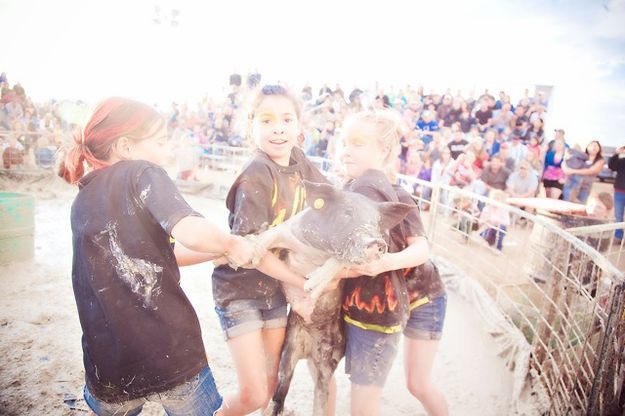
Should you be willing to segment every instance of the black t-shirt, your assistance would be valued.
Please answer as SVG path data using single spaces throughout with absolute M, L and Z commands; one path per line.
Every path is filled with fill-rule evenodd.
M 451 157 L 455 160 L 458 156 L 464 152 L 465 148 L 468 144 L 468 140 L 463 139 L 459 141 L 454 140 L 450 141 L 447 145 L 450 151 L 451 155 Z
M 493 113 L 491 109 L 487 109 L 486 111 L 478 110 L 475 115 L 475 117 L 480 125 L 484 125 L 487 124 L 488 120 L 492 118 L 493 117 Z
M 256 234 L 263 230 L 280 224 L 299 212 L 305 207 L 305 190 L 301 181 L 305 179 L 312 182 L 328 182 L 325 178 L 306 157 L 300 148 L 293 148 L 289 166 L 281 166 L 272 161 L 267 154 L 259 150 L 256 151 L 232 186 L 227 196 L 226 205 L 229 211 L 229 225 L 232 233 L 239 235 Z M 217 306 L 225 307 L 233 300 L 246 300 L 259 307 L 273 308 L 287 303 L 277 280 L 255 269 L 233 269 L 226 264 L 215 268 L 212 278 L 214 299 Z
M 424 264 L 403 270 L 407 286 L 409 301 L 411 304 L 415 301 L 427 296 L 433 298 L 441 295 L 444 291 L 444 285 L 441 279 L 437 268 L 431 260 L 427 260 Z M 408 236 L 426 236 L 425 232 L 418 209 L 415 209 L 408 214 L 402 223 L 403 233 L 407 239 Z M 395 185 L 394 188 L 400 202 L 416 206 L 414 199 L 405 190 L 399 186 Z
M 72 280 L 79 317 L 83 332 L 82 343 L 87 387 L 97 398 L 110 402 L 119 402 L 166 390 L 190 380 L 207 364 L 198 318 L 191 304 L 179 285 L 180 276 L 170 239 L 171 230 L 179 220 L 190 215 L 199 215 L 190 208 L 163 169 L 147 161 L 121 161 L 111 166 L 93 171 L 80 181 L 80 190 L 72 206 L 71 217 L 74 250 Z
M 382 273 L 376 276 L 362 276 L 355 278 L 345 279 L 343 309 L 345 321 L 364 329 L 387 333 L 393 333 L 400 332 L 404 327 L 408 314 L 408 295 L 405 281 L 400 270 Z M 397 195 L 391 184 L 382 172 L 377 170 L 367 170 L 362 176 L 352 181 L 346 185 L 346 190 L 362 194 L 377 202 L 399 202 Z M 407 238 L 400 223 L 389 232 L 385 238 L 388 245 L 388 251 L 392 253 L 400 251 L 406 246 L 405 242 Z

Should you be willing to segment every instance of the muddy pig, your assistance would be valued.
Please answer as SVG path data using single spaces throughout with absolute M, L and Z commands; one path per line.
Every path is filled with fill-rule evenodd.
M 391 202 L 377 203 L 360 194 L 339 190 L 328 184 L 315 184 L 305 181 L 306 197 L 309 207 L 287 221 L 259 235 L 256 241 L 260 250 L 279 248 L 287 249 L 286 261 L 292 269 L 308 278 L 306 288 L 315 302 L 301 302 L 302 294 L 288 285 L 282 285 L 291 307 L 279 366 L 278 383 L 273 397 L 264 415 L 278 415 L 283 411 L 284 403 L 297 361 L 307 358 L 315 385 L 313 409 L 313 415 L 324 415 L 327 406 L 329 382 L 346 348 L 341 313 L 341 282 L 332 278 L 343 268 L 377 259 L 388 250 L 384 234 L 400 222 L 414 206 Z

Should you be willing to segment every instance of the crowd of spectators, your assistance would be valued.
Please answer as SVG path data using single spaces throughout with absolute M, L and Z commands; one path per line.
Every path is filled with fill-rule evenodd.
M 3 72 L 0 76 L 0 148 L 2 152 L 3 169 L 53 168 L 55 164 L 57 151 L 68 139 L 76 126 L 62 117 L 62 103 L 51 100 L 46 103 L 38 104 L 33 103 L 26 93 L 19 81 L 11 87 L 7 75 Z
M 537 196 L 542 182 L 546 197 L 586 203 L 594 179 L 604 164 L 600 143 L 594 140 L 584 149 L 575 149 L 566 142 L 564 129 L 557 129 L 554 140 L 546 140 L 544 127 L 549 105 L 546 95 L 541 90 L 532 95 L 527 89 L 520 99 L 513 102 L 508 92 L 500 91 L 496 97 L 487 90 L 477 97 L 472 93 L 465 96 L 447 89 L 444 93 L 426 92 L 422 87 L 388 91 L 355 89 L 346 92 L 337 84 L 332 89 L 326 84 L 317 91 L 307 86 L 297 90 L 303 103 L 302 120 L 304 131 L 301 144 L 307 155 L 332 159 L 336 157 L 341 127 L 346 117 L 361 110 L 392 108 L 401 114 L 403 133 L 397 166 L 400 173 L 421 179 L 470 189 L 485 196 L 494 190 L 501 190 L 512 196 L 522 197 Z M 76 126 L 64 116 L 60 103 L 53 101 L 43 104 L 34 105 L 19 82 L 11 87 L 4 72 L 0 77 L 0 128 L 5 169 L 15 166 L 31 166 L 48 167 L 53 165 L 55 152 L 70 138 Z M 196 157 L 186 158 L 193 164 L 198 164 L 202 154 L 210 154 L 215 145 L 238 147 L 252 147 L 247 138 L 246 102 L 251 92 L 261 79 L 260 74 L 249 74 L 246 79 L 235 73 L 230 78 L 228 90 L 221 99 L 206 97 L 193 105 L 172 102 L 169 108 L 160 110 L 166 117 L 171 138 L 184 149 L 192 149 Z

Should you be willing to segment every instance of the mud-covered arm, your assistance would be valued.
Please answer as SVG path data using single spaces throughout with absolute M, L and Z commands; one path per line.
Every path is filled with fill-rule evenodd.
M 212 222 L 202 217 L 191 216 L 187 216 L 178 221 L 173 227 L 171 231 L 171 236 L 178 242 L 185 246 L 190 251 L 185 251 L 180 248 L 177 254 L 181 254 L 180 260 L 177 256 L 177 263 L 194 264 L 200 262 L 203 257 L 207 260 L 225 255 L 232 262 L 239 265 L 247 264 L 253 259 L 255 252 L 253 245 L 240 236 L 233 235 L 226 232 Z M 206 256 L 190 253 L 194 251 L 201 252 Z

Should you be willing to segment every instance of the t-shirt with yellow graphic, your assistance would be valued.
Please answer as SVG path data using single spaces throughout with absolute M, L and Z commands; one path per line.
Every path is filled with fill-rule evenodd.
M 257 149 L 231 187 L 226 199 L 226 205 L 229 211 L 229 225 L 232 233 L 239 235 L 255 234 L 280 224 L 302 210 L 305 204 L 305 190 L 302 183 L 303 179 L 313 182 L 328 182 L 325 178 L 306 157 L 300 148 L 293 148 L 289 166 L 279 166 L 265 153 Z M 216 267 L 213 273 L 213 296 L 217 306 L 224 307 L 234 300 L 245 300 L 264 308 L 274 308 L 287 303 L 279 286 L 279 282 L 255 269 L 233 269 L 227 265 Z

